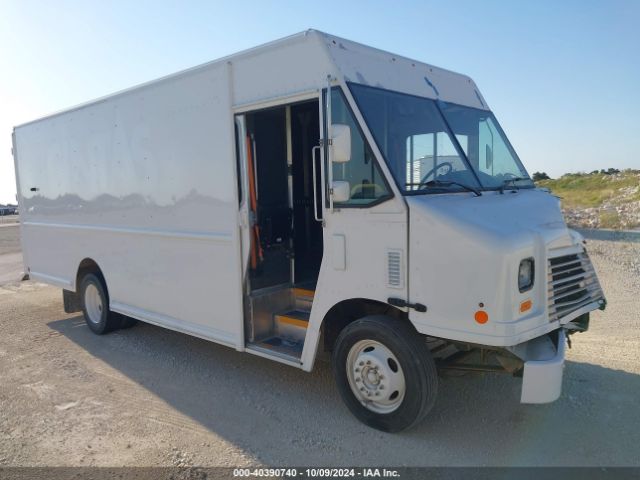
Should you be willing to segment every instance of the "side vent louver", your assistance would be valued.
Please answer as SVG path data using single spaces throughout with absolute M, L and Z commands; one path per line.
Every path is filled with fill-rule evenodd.
M 403 288 L 404 284 L 403 265 L 403 251 L 400 249 L 387 249 L 387 286 L 394 288 Z

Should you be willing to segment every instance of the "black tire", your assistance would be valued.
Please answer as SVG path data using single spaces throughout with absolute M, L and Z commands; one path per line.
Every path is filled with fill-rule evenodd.
M 373 428 L 387 432 L 398 432 L 412 427 L 422 421 L 433 406 L 437 395 L 438 379 L 436 367 L 428 348 L 414 329 L 407 322 L 382 315 L 371 315 L 355 321 L 345 327 L 336 341 L 332 356 L 332 367 L 337 386 L 343 400 L 351 412 L 363 423 Z M 367 408 L 356 396 L 349 383 L 347 359 L 353 346 L 364 340 L 377 342 L 391 351 L 400 364 L 401 371 L 404 375 L 405 387 L 404 398 L 396 409 L 388 413 L 375 412 Z
M 123 327 L 123 316 L 109 310 L 109 298 L 107 289 L 104 281 L 101 275 L 92 273 L 88 273 L 82 279 L 79 291 L 85 320 L 89 328 L 95 333 L 99 335 L 104 334 Z M 91 308 L 91 302 L 88 298 L 88 290 L 93 295 L 97 294 L 101 307 L 96 314 L 96 310 Z M 92 289 L 95 287 L 96 292 Z

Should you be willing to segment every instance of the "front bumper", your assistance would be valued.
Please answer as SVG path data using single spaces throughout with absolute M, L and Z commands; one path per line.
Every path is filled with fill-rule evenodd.
M 561 394 L 566 345 L 566 340 L 564 329 L 558 329 L 557 334 L 557 341 L 554 341 L 550 335 L 544 335 L 516 347 L 514 353 L 524 361 L 523 382 L 521 396 L 521 403 L 539 404 L 552 402 L 558 399 Z

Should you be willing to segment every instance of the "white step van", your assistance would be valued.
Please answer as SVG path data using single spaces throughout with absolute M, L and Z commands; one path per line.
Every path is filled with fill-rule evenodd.
M 400 431 L 421 421 L 435 403 L 439 372 L 449 369 L 506 372 L 522 378 L 522 403 L 552 402 L 560 395 L 567 335 L 587 329 L 590 311 L 606 306 L 603 294 L 580 236 L 566 227 L 557 198 L 536 188 L 474 82 L 469 77 L 323 33 L 311 30 L 93 101 L 14 128 L 13 136 L 25 269 L 33 279 L 61 287 L 67 312 L 83 310 L 89 328 L 99 335 L 143 321 L 215 342 L 311 372 L 318 354 L 330 352 L 337 386 L 350 411 L 368 426 L 387 431 Z

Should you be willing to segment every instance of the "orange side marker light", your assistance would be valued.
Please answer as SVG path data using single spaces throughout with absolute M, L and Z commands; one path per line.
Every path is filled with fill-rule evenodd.
M 479 310 L 475 312 L 474 318 L 476 322 L 480 324 L 484 324 L 488 322 L 489 317 L 486 311 Z

